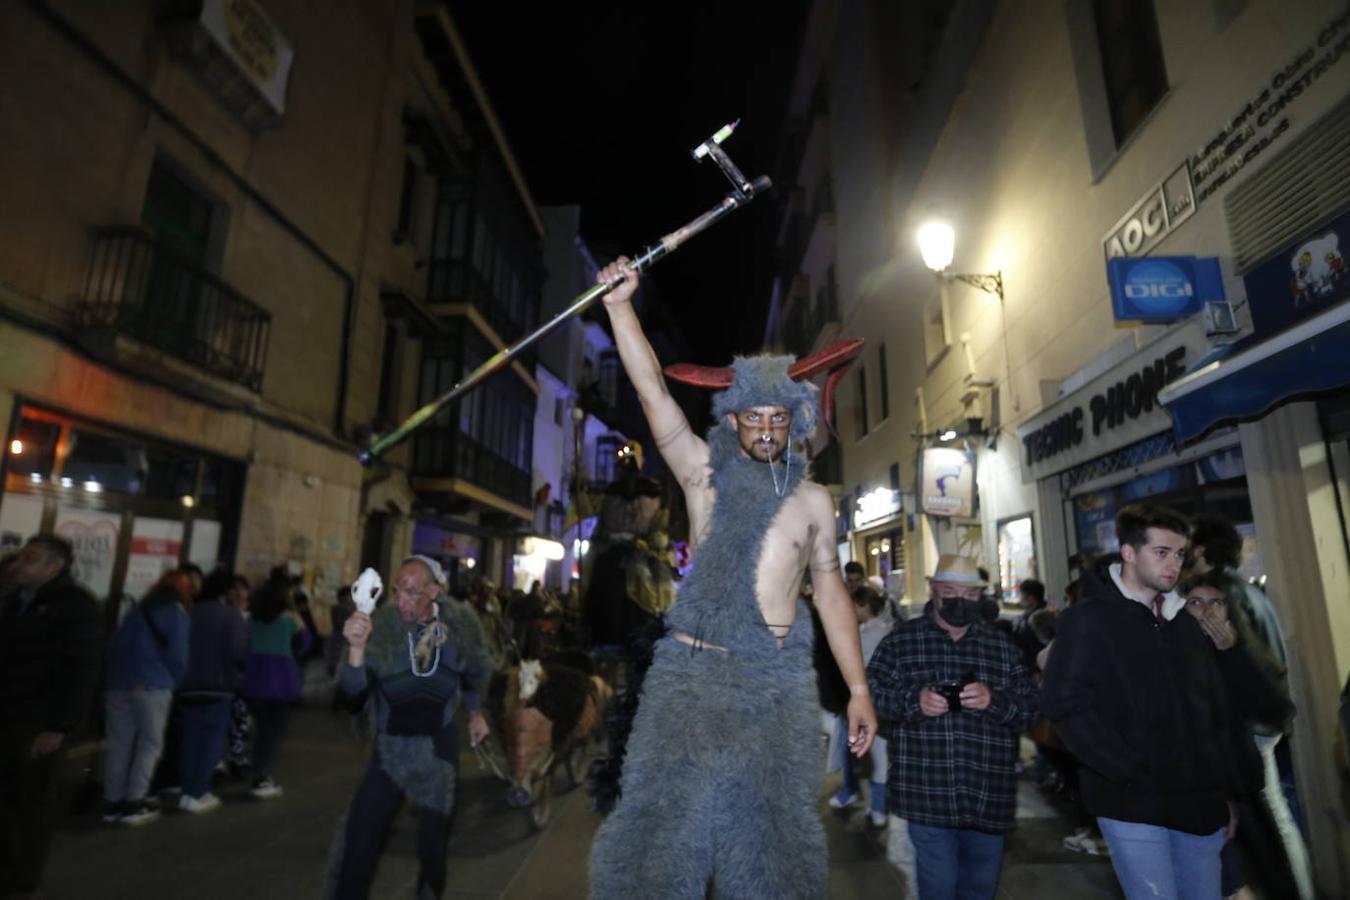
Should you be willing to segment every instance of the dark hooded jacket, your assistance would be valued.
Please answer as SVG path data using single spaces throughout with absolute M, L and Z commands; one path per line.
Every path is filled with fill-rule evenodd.
M 1042 710 L 1082 765 L 1082 799 L 1092 815 L 1210 835 L 1228 822 L 1227 799 L 1259 790 L 1263 783 L 1261 762 L 1247 728 L 1251 722 L 1282 721 L 1288 714 L 1287 702 L 1242 643 L 1226 651 L 1217 651 L 1196 621 L 1182 609 L 1174 618 L 1159 625 L 1148 608 L 1121 594 L 1107 568 L 1119 558 L 1104 560 L 1083 575 L 1083 600 L 1060 615 L 1042 686 Z
M 43 731 L 68 734 L 75 732 L 86 722 L 95 697 L 102 664 L 102 623 L 98 603 L 66 570 L 38 589 L 30 604 L 20 615 L 18 595 L 0 599 L 3 611 L 0 615 L 0 728 L 11 734 L 34 735 Z

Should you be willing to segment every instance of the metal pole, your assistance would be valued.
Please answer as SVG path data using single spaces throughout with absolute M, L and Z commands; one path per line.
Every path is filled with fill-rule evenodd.
M 398 428 L 358 454 L 358 460 L 364 465 L 370 465 L 385 452 L 402 441 L 492 374 L 506 366 L 521 353 L 622 283 L 621 277 L 610 282 L 597 284 L 576 297 L 567 308 L 512 345 L 497 352 L 445 393 L 418 409 Z M 645 249 L 626 265 L 629 271 L 642 272 L 693 237 L 752 200 L 771 186 L 770 178 L 763 176 L 748 184 L 749 190 L 733 190 L 719 204 Z

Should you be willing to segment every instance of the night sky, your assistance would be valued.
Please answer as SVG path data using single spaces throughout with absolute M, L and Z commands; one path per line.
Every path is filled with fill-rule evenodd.
M 801 0 L 734 3 L 491 3 L 449 0 L 449 9 L 462 33 L 538 205 L 581 204 L 583 237 L 601 246 L 615 246 L 630 255 L 717 203 L 731 187 L 710 159 L 695 163 L 689 151 L 727 121 L 742 118 L 741 128 L 723 147 L 748 178 L 774 174 L 806 8 Z M 733 353 L 760 350 L 770 291 L 781 194 L 762 196 L 659 263 L 649 275 L 693 350 L 693 362 L 724 365 Z

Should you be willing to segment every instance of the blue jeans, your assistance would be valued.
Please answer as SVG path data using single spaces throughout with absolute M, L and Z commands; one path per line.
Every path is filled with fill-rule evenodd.
M 1099 817 L 1097 821 L 1111 852 L 1111 862 L 1127 900 L 1213 900 L 1221 895 L 1221 853 L 1225 840 L 1225 828 L 1208 835 L 1197 835 L 1158 826 Z
M 199 799 L 209 791 L 213 772 L 223 756 L 226 734 L 230 720 L 230 697 L 203 703 L 180 703 L 181 737 L 180 775 L 183 795 Z
M 914 850 L 918 900 L 989 900 L 996 895 L 1001 868 L 1004 840 L 1003 835 L 964 829 L 945 828 L 919 824 L 911 821 L 908 826 L 910 839 Z
M 127 801 L 140 801 L 146 797 L 156 765 L 162 751 L 172 692 L 168 688 L 143 690 L 109 690 L 105 694 L 107 753 L 104 798 L 109 804 Z

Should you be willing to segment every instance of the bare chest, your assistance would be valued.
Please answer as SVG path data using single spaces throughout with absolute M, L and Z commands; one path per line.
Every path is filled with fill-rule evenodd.
M 782 639 L 795 621 L 797 600 L 805 572 L 817 541 L 822 539 L 817 524 L 811 521 L 801 486 L 784 501 L 766 528 L 757 558 L 744 560 L 743 565 L 753 566 L 756 600 L 766 624 L 775 637 Z M 710 484 L 703 484 L 697 492 L 685 490 L 691 530 L 691 553 L 697 565 L 698 548 L 708 537 L 717 496 Z

